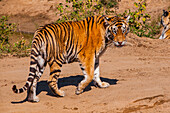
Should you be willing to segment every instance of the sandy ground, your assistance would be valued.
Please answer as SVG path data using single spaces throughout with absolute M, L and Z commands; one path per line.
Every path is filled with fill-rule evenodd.
M 25 101 L 26 93 L 20 94 L 14 94 L 11 89 L 15 83 L 18 87 L 22 87 L 25 83 L 27 76 L 29 72 L 29 57 L 19 58 L 11 57 L 0 59 L 0 112 L 4 113 L 8 112 L 17 113 L 29 112 L 36 113 L 44 112 L 57 113 L 70 113 L 74 112 L 87 113 L 97 113 L 101 112 L 112 113 L 132 113 L 130 112 L 139 113 L 170 113 L 170 45 L 170 40 L 164 40 L 141 38 L 137 38 L 134 34 L 129 34 L 127 46 L 120 48 L 110 46 L 100 59 L 100 65 L 101 79 L 111 84 L 109 88 L 103 89 L 97 88 L 92 84 L 88 87 L 84 93 L 80 95 L 76 95 L 75 92 L 77 84 L 83 79 L 82 73 L 78 64 L 78 63 L 67 64 L 63 66 L 61 75 L 59 81 L 59 87 L 66 92 L 66 97 L 57 97 L 53 96 L 49 89 L 47 85 L 47 81 L 49 73 L 49 67 L 47 67 L 42 77 L 38 83 L 37 93 L 40 99 L 40 103 L 32 103 Z
M 103 89 L 97 88 L 92 84 L 88 87 L 84 93 L 76 96 L 75 91 L 78 84 L 83 78 L 79 65 L 76 63 L 68 64 L 63 66 L 61 75 L 59 81 L 59 87 L 66 92 L 66 97 L 54 97 L 47 86 L 47 80 L 49 76 L 49 68 L 48 66 L 38 84 L 37 93 L 40 99 L 40 103 L 32 103 L 25 101 L 26 93 L 18 95 L 13 93 L 11 89 L 14 84 L 21 88 L 25 83 L 29 72 L 29 57 L 22 58 L 10 57 L 0 59 L 0 113 L 31 113 L 48 113 L 46 112 L 55 113 L 101 113 L 99 112 L 108 113 L 159 113 L 170 113 L 170 40 L 161 40 L 155 39 L 139 38 L 132 34 L 128 34 L 128 45 L 121 48 L 117 48 L 112 45 L 107 50 L 100 59 L 100 69 L 102 81 L 108 82 L 111 84 L 109 88 Z M 10 21 L 18 24 L 18 30 L 26 32 L 33 32 L 41 25 L 53 22 L 58 18 L 55 13 L 56 11 L 56 4 L 63 0 L 0 0 L 0 15 L 10 15 Z M 147 0 L 147 11 L 152 17 L 152 19 L 157 19 L 162 14 L 162 10 L 169 8 L 170 0 Z M 137 0 L 121 0 L 117 12 L 122 13 L 126 9 L 130 8 L 132 10 L 136 9 L 133 4 Z

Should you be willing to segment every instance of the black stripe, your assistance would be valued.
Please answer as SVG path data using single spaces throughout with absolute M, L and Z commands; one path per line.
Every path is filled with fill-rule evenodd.
M 34 50 L 31 50 L 31 55 L 35 55 L 33 56 L 38 57 L 37 52 L 36 54 Z
M 39 38 L 39 39 L 41 43 L 41 47 L 42 46 L 42 42 L 44 42 L 43 38 L 42 40 L 42 36 L 39 32 L 37 37 Z
M 34 40 L 33 43 L 35 43 L 35 45 L 38 45 L 40 49 L 40 46 L 39 43 L 40 43 L 38 38 L 40 38 L 38 37 L 38 38 L 36 37 L 33 39 Z M 36 40 L 36 41 L 35 41 Z
M 57 63 L 61 68 L 62 66 L 63 65 L 58 62 L 54 60 L 53 60 L 51 64 L 49 64 L 50 68 L 52 66 L 54 62 Z M 58 59 L 57 58 L 57 60 L 58 60 Z
M 77 22 L 80 24 L 83 29 L 85 27 L 83 26 L 81 21 Z
M 78 44 L 78 39 L 76 44 L 75 51 L 75 56 L 77 54 L 77 50 Z
M 46 58 L 48 58 L 48 53 L 47 55 L 48 51 L 48 41 L 45 35 L 45 33 L 41 32 L 41 35 L 40 33 L 42 40 L 43 38 L 44 44 L 46 40 Z
M 59 52 L 57 56 L 56 55 L 57 59 L 58 60 L 61 62 L 59 63 L 63 63 L 63 59 L 61 58 L 61 54 Z
M 68 55 L 69 56 L 73 53 L 74 45 L 74 40 L 72 45 L 71 43 L 72 46 L 70 48 L 71 50 Z
M 40 49 L 40 47 L 39 44 L 35 44 L 35 45 L 32 46 L 36 49 L 36 50 L 38 53 L 39 56 L 40 54 L 40 52 L 36 46 L 37 45 L 39 46 Z
M 74 33 L 74 29 L 72 25 L 73 24 L 70 24 L 71 28 L 72 26 L 71 37 L 67 37 L 71 40 L 67 43 L 66 49 L 67 51 L 67 55 L 69 51 L 70 51 L 73 39 Z M 70 43 L 69 44 L 69 42 L 70 42 Z
M 54 28 L 55 27 L 54 29 L 56 30 L 56 40 L 59 36 L 58 24 L 54 24 Z
M 55 70 L 51 72 L 50 71 L 50 75 L 55 74 L 53 73 L 62 72 L 60 71 L 62 70 L 59 69 Z
M 72 24 L 68 24 L 68 26 L 67 30 L 68 34 L 66 46 L 66 51 L 68 47 L 68 43 L 70 39 L 70 25 Z
M 54 59 L 50 65 L 49 63 L 50 68 L 53 64 L 54 62 Z
M 48 46 L 50 46 L 50 48 L 52 47 L 51 43 L 49 39 L 50 37 L 49 38 L 46 30 L 44 30 L 44 33 L 47 40 L 47 46 Z M 49 50 L 49 56 L 50 55 L 52 51 L 50 51 L 52 50 L 47 48 L 49 47 L 47 47 L 46 50 L 46 51 L 48 54 L 47 50 Z M 48 45 L 49 43 L 50 45 Z
M 94 16 L 92 16 L 92 20 L 91 18 L 92 22 L 91 29 L 93 28 L 94 20 Z
M 24 90 L 27 90 L 25 89 L 27 88 L 23 87 Z
M 31 60 L 32 58 L 36 63 L 37 61 L 37 59 L 36 61 L 35 56 L 31 56 Z
M 24 92 L 22 88 L 20 89 L 19 90 L 20 93 Z
M 41 55 L 43 59 L 45 59 L 44 52 L 42 52 Z
M 105 18 L 105 15 L 101 15 L 103 16 L 100 16 L 97 22 L 98 23 L 104 16 Z M 104 19 L 103 18 L 103 20 L 104 20 Z
M 35 73 L 29 73 L 29 76 L 35 76 Z
M 61 68 L 62 66 L 62 64 L 58 63 L 60 62 L 55 61 Z
M 29 86 L 28 82 L 27 84 L 26 82 L 25 87 L 27 87 L 28 89 Z
M 85 20 L 83 20 L 83 24 L 85 27 Z
M 36 71 L 36 69 L 31 67 L 30 68 L 30 72 L 31 72 L 35 73 Z
M 74 46 L 73 41 L 73 36 L 69 37 L 71 38 L 69 45 L 69 47 L 67 51 L 67 56 L 69 52 L 72 47 L 73 44 Z
M 119 22 L 120 23 L 115 24 L 115 26 L 122 25 L 123 25 L 123 24 Z
M 82 66 L 81 69 L 83 72 L 85 70 Z
M 53 55 L 55 48 L 54 50 L 55 46 L 54 48 L 54 43 L 55 43 L 51 34 L 49 31 L 49 30 L 46 29 L 46 31 L 48 34 L 49 35 L 50 35 L 49 39 L 50 37 L 52 42 L 50 43 L 51 47 L 51 49 L 54 51 L 51 51 Z M 49 27 L 48 27 L 49 29 L 51 28 Z M 52 31 L 53 31 L 53 30 L 52 29 Z
M 87 42 L 85 43 L 88 43 L 89 35 L 89 28 L 90 20 L 87 19 L 89 18 L 86 18 L 87 22 L 86 21 L 87 25 Z
M 64 34 L 65 32 L 64 37 L 63 44 L 66 39 L 67 34 L 66 36 L 67 33 L 66 28 L 67 30 L 67 25 L 66 27 L 67 22 L 62 24 L 61 24 L 64 30 Z M 62 37 L 59 38 L 62 39 Z M 61 30 L 62 30 L 62 29 L 61 28 Z
M 102 19 L 99 24 L 100 24 L 105 21 L 103 20 L 105 19 Z
M 33 51 L 36 51 L 35 54 L 39 55 L 40 54 L 40 51 L 37 49 L 37 47 L 36 47 L 37 44 L 32 44 L 32 49 Z M 33 50 L 33 48 L 35 48 L 35 50 Z M 36 52 L 38 52 L 36 53 Z M 37 53 L 38 53 L 38 54 Z
M 47 62 L 50 62 L 51 61 L 51 57 L 50 56 Z
M 37 61 L 31 61 L 30 64 L 31 65 L 37 64 Z
M 28 78 L 28 80 L 26 81 L 33 82 L 34 79 L 32 78 Z
M 57 24 L 58 28 L 59 27 L 60 34 L 59 38 L 60 37 L 59 39 L 63 38 L 62 37 L 62 33 L 63 35 L 62 31 L 63 32 L 60 25 L 62 24 Z
M 44 66 L 48 65 L 47 64 L 47 62 L 45 60 Z
M 53 29 L 53 33 L 54 33 L 56 39 L 57 35 L 58 29 L 55 24 L 52 24 L 51 27 Z
M 74 22 L 78 25 L 78 26 L 80 30 L 80 26 L 78 22 Z

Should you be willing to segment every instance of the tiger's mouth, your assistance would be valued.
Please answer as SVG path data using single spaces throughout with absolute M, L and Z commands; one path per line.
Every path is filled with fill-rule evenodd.
M 113 41 L 114 45 L 117 47 L 121 47 L 125 45 L 126 41 L 119 42 L 117 41 L 118 42 Z

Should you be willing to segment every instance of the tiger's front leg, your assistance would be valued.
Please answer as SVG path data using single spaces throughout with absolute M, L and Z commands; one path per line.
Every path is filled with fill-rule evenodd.
M 95 85 L 100 87 L 101 88 L 106 88 L 110 86 L 110 84 L 106 82 L 101 82 L 100 78 L 99 65 L 99 59 L 98 56 L 95 60 L 94 73 L 94 79 L 93 77 L 94 83 Z
M 94 64 L 93 66 L 94 62 L 94 59 L 92 58 L 88 58 L 88 56 L 86 60 L 83 61 L 85 62 L 80 62 L 80 66 L 82 71 L 84 75 L 84 78 L 78 85 L 76 92 L 77 95 L 82 93 L 84 90 L 89 84 L 93 79 L 94 73 Z
M 52 63 L 50 63 L 50 76 L 48 81 L 48 85 L 54 95 L 58 95 L 62 97 L 65 96 L 65 92 L 61 90 L 58 89 L 58 83 L 57 85 L 59 75 L 60 75 L 61 70 L 60 69 L 62 65 L 58 65 L 60 64 L 56 62 L 58 61 L 53 60 L 55 61 L 52 61 Z

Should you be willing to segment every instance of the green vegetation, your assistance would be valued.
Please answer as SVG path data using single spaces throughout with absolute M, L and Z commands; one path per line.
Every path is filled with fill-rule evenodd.
M 60 18 L 56 21 L 58 22 L 73 21 L 77 20 L 81 20 L 85 18 L 90 16 L 95 15 L 113 14 L 114 12 L 114 11 L 110 9 L 116 7 L 117 7 L 118 3 L 117 4 L 116 0 L 94 0 L 96 1 L 89 0 L 83 1 L 85 0 L 66 0 L 66 4 L 60 3 L 57 5 L 57 10 L 58 8 L 57 14 Z
M 2 16 L 2 18 L 0 20 L 0 52 L 3 51 L 1 52 L 5 51 L 10 52 L 9 47 L 10 46 L 9 43 L 9 35 L 13 33 L 15 31 L 16 25 L 12 23 L 11 25 L 11 23 L 7 23 L 8 19 L 8 17 L 6 16 Z
M 8 23 L 8 17 L 6 16 L 2 16 L 2 18 L 0 18 L 0 57 L 9 53 L 14 55 L 21 56 L 27 56 L 29 53 L 28 49 L 29 49 L 31 44 L 30 43 L 26 44 L 26 40 L 24 39 L 24 35 L 21 33 L 17 33 L 16 31 L 16 27 L 17 27 L 15 23 Z M 23 38 L 11 39 L 9 40 L 9 37 L 21 37 Z M 14 44 L 12 44 L 11 40 L 15 40 Z
M 15 33 L 15 35 L 21 37 L 21 38 L 17 40 L 19 41 L 17 41 L 12 45 L 12 49 L 10 50 L 12 50 L 12 54 L 20 57 L 29 56 L 30 51 L 31 47 L 32 40 L 33 34 L 29 34 L 19 33 L 20 34 Z M 27 36 L 27 40 L 26 38 Z
M 155 35 L 159 34 L 160 30 L 160 25 L 156 24 L 158 21 L 160 22 L 160 20 L 157 21 L 153 20 L 154 21 L 149 21 L 151 20 L 151 16 L 149 14 L 145 13 L 146 9 L 146 0 L 139 0 L 139 2 L 134 2 L 134 6 L 138 9 L 132 12 L 129 8 L 128 13 L 126 9 L 125 12 L 121 15 L 122 14 L 118 14 L 121 16 L 130 15 L 131 17 L 129 21 L 130 29 L 131 27 L 131 32 L 136 34 L 137 36 L 141 37 L 145 36 L 144 37 L 154 38 L 155 36 Z
M 130 26 L 131 32 L 136 34 L 137 36 L 141 37 L 145 36 L 144 37 L 154 38 L 160 31 L 160 25 L 154 23 L 157 21 L 153 20 L 151 23 L 151 17 L 149 14 L 145 13 L 146 9 L 146 0 L 139 0 L 139 2 L 134 2 L 134 5 L 137 9 L 135 11 L 131 11 L 129 8 L 128 12 L 126 9 L 125 12 L 122 14 L 117 14 L 113 9 L 117 7 L 118 5 L 117 1 L 115 0 L 98 0 L 94 1 L 90 0 L 83 1 L 85 0 L 66 0 L 67 5 L 63 5 L 63 3 L 59 3 L 57 6 L 58 11 L 57 14 L 60 18 L 56 21 L 58 22 L 73 21 L 77 20 L 81 20 L 89 16 L 98 15 L 112 15 L 125 16 L 130 15 L 131 17 L 129 22 Z M 69 7 L 70 6 L 72 7 Z

